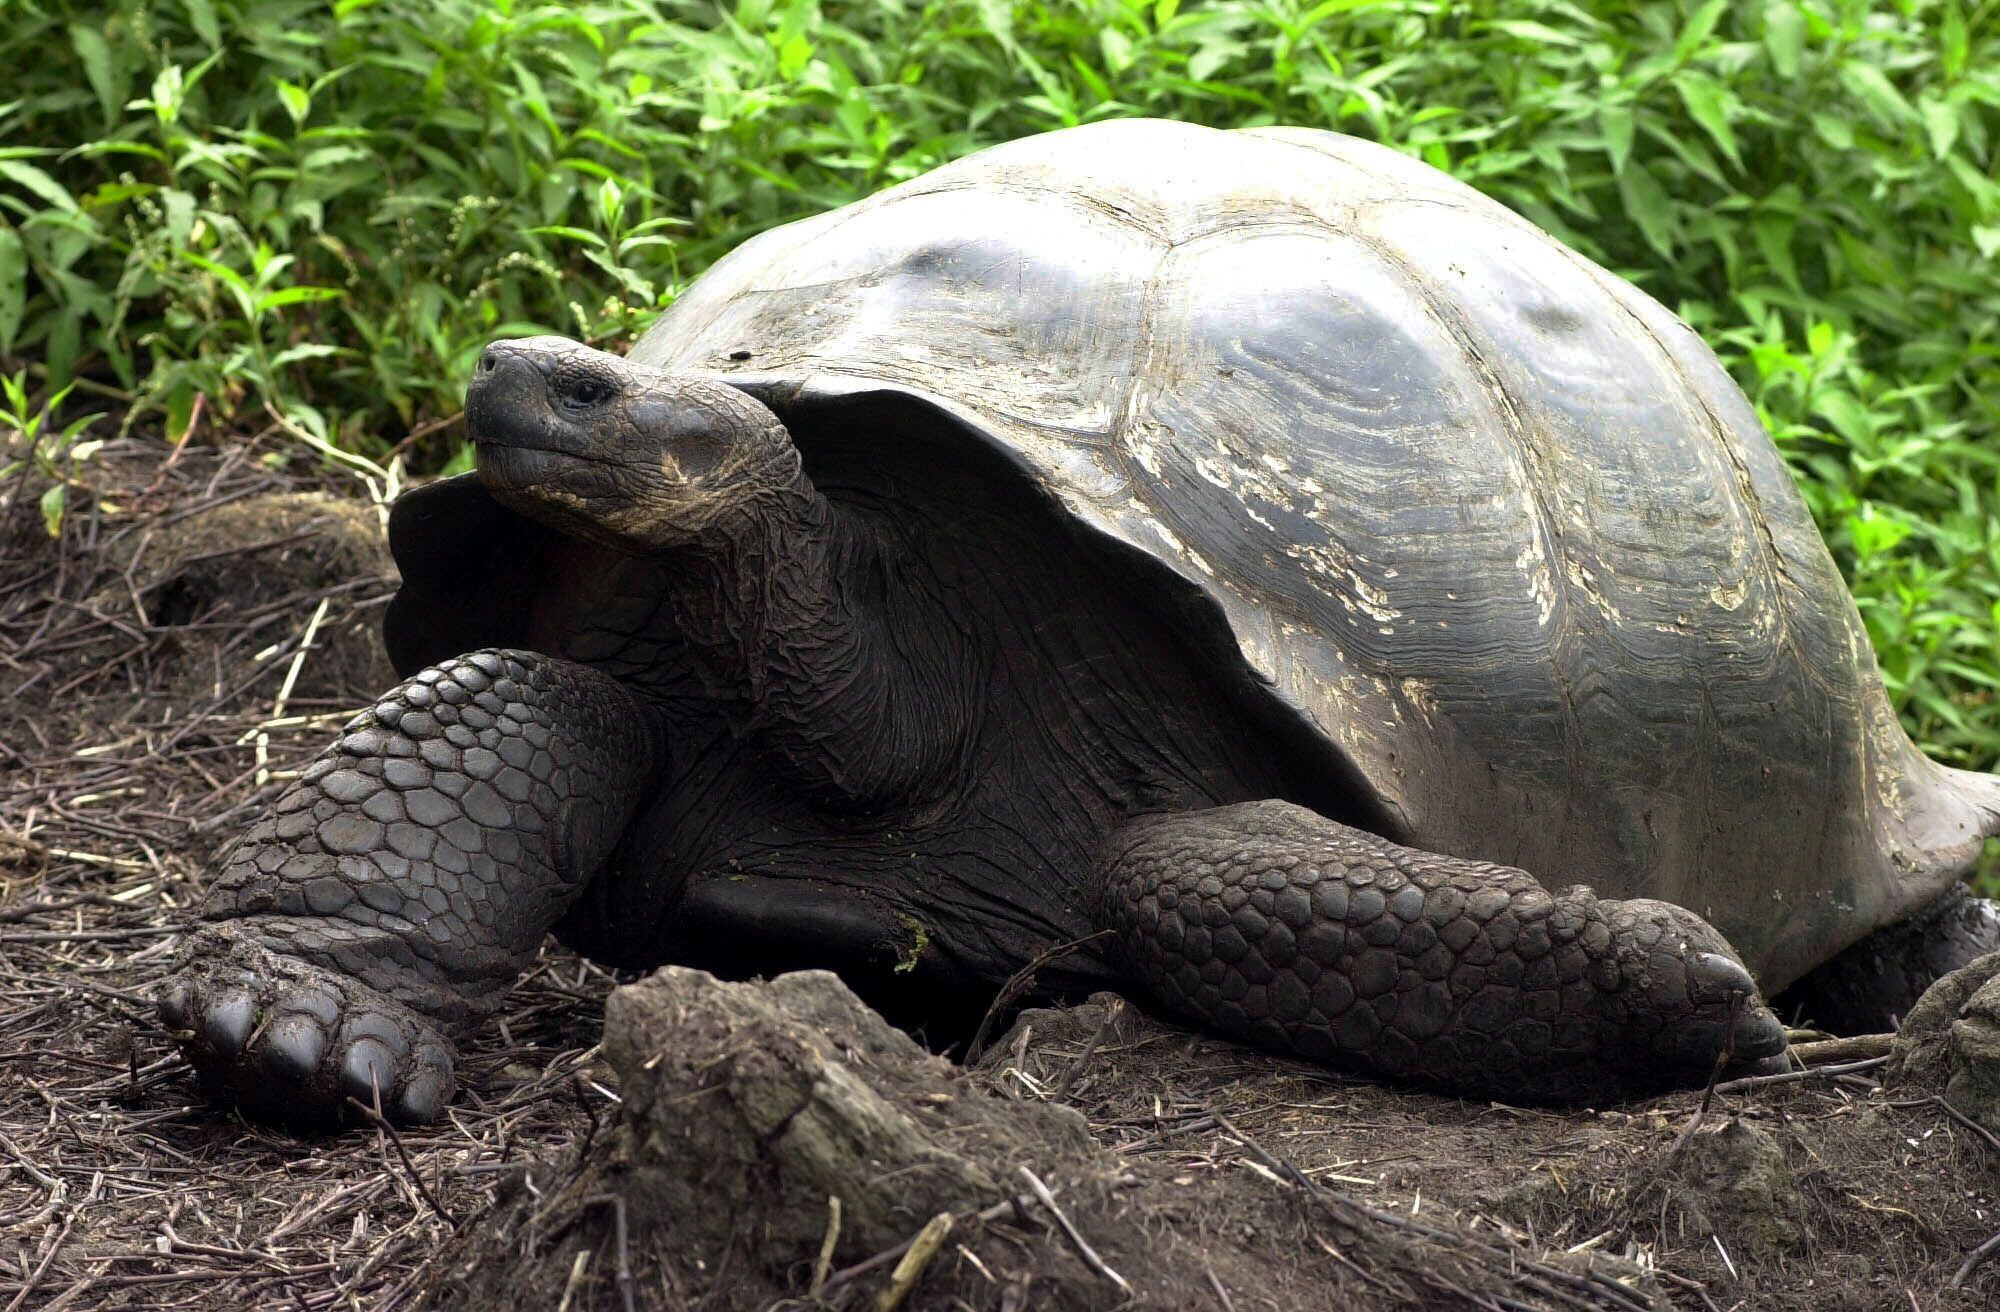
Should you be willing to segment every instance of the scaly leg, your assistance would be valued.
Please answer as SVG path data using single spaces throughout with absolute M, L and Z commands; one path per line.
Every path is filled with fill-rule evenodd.
M 1784 1032 L 1719 934 L 1693 913 L 1663 902 L 1600 900 L 1581 887 L 1554 896 L 1523 871 L 1408 849 L 1287 803 L 1270 801 L 1136 820 L 1111 836 L 1097 866 L 1099 921 L 1114 930 L 1125 967 L 1167 1003 L 1221 1031 L 1341 1068 L 1415 1080 L 1479 1097 L 1592 1103 L 1704 1080 L 1727 1043 L 1745 1063 L 1783 1051 Z
M 341 1119 L 346 1096 L 369 1102 L 379 1090 L 386 1113 L 404 1123 L 436 1119 L 454 1091 L 452 1038 L 492 1012 L 536 952 L 543 936 L 607 862 L 653 780 L 663 731 L 653 710 L 616 681 L 585 666 L 524 651 L 486 650 L 421 671 L 351 723 L 229 855 L 184 943 L 178 972 L 162 988 L 159 1007 L 212 1094 L 269 1120 L 323 1124 Z

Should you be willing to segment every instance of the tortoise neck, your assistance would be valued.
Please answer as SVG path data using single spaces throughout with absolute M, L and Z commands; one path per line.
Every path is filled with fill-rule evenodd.
M 801 471 L 783 486 L 760 491 L 711 521 L 697 541 L 664 552 L 679 628 L 706 689 L 728 707 L 732 720 L 785 766 L 816 802 L 840 810 L 876 811 L 929 799 L 952 774 L 971 726 L 962 668 L 936 602 L 912 587 L 873 528 L 827 500 Z
M 838 558 L 848 554 L 846 525 L 802 472 L 790 486 L 758 490 L 741 505 L 713 517 L 699 537 L 661 553 L 669 569 L 677 621 L 709 693 L 723 700 L 757 706 L 765 702 L 777 674 L 774 658 L 801 644 L 846 648 L 853 625 Z

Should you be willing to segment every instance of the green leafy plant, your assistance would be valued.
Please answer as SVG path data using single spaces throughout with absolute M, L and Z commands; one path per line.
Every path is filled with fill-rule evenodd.
M 31 469 L 40 473 L 49 484 L 40 495 L 39 506 L 44 526 L 50 537 L 59 536 L 72 489 L 88 490 L 79 470 L 102 445 L 99 439 L 78 439 L 103 414 L 93 413 L 76 417 L 56 428 L 50 416 L 61 408 L 74 384 L 64 386 L 38 405 L 31 400 L 24 372 L 9 376 L 0 376 L 0 430 L 6 433 L 5 459 L 0 461 L 0 482 L 20 486 L 20 475 Z

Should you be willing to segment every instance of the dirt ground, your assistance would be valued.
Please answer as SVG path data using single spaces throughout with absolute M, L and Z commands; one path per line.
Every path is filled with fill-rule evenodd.
M 970 1070 L 899 1055 L 798 1057 L 853 1072 L 906 1121 L 941 1135 L 951 1107 L 984 1126 L 952 1140 L 997 1201 L 957 1212 L 937 1252 L 899 1287 L 926 1217 L 863 1208 L 871 1184 L 857 1182 L 851 1222 L 820 1257 L 827 1202 L 769 1163 L 706 1138 L 674 1164 L 656 1155 L 668 1136 L 708 1130 L 717 1080 L 772 1045 L 735 1043 L 719 1002 L 676 1045 L 716 1042 L 717 1062 L 637 1061 L 624 1031 L 604 1045 L 603 1002 L 619 978 L 554 948 L 462 1057 L 464 1092 L 446 1125 L 394 1139 L 372 1130 L 307 1141 L 271 1132 L 205 1105 L 146 1001 L 215 854 L 389 677 L 373 630 L 394 583 L 374 508 L 349 479 L 291 468 L 272 444 L 179 453 L 135 437 L 105 447 L 62 537 L 42 532 L 31 481 L 0 487 L 0 1263 L 0 1312 L 61 1308 L 735 1308 L 1380 1307 L 1975 1309 L 2000 1306 L 2000 1260 L 1972 1260 L 2000 1227 L 2000 1147 L 1919 1090 L 1877 1088 L 1871 1068 L 1715 1093 L 1563 1115 L 1384 1089 L 1167 1025 L 1103 1001 L 1027 1014 Z M 1024 1164 L 1052 1190 L 1049 1205 L 1025 1192 Z M 883 1186 L 917 1199 L 918 1167 Z

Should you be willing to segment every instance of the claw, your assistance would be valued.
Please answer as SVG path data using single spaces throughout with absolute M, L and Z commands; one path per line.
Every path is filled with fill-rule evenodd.
M 246 993 L 226 997 L 207 1010 L 201 1021 L 202 1034 L 209 1046 L 216 1052 L 233 1054 L 241 1051 L 248 1040 L 255 1022 L 256 1008 L 253 999 Z
M 285 998 L 285 1010 L 309 1016 L 316 1020 L 330 1033 L 337 1027 L 340 1017 L 340 1000 L 332 990 L 323 987 L 299 991 Z
M 292 1014 L 280 1018 L 270 1026 L 262 1045 L 261 1064 L 265 1073 L 274 1080 L 302 1083 L 309 1079 L 317 1069 L 324 1055 L 326 1041 L 324 1033 L 310 1015 Z
M 421 1124 L 437 1119 L 449 1098 L 453 1083 L 449 1074 L 433 1069 L 425 1069 L 416 1074 L 403 1089 L 394 1106 L 393 1114 L 395 1119 L 406 1124 Z
M 390 1052 L 392 1059 L 403 1054 L 407 1049 L 407 1044 L 397 1023 L 389 1017 L 373 1011 L 362 1011 L 350 1017 L 345 1034 L 350 1040 L 371 1039 L 379 1041 Z
M 348 1095 L 405 1123 L 438 1119 L 455 1091 L 452 1046 L 427 1017 L 332 970 L 274 952 L 227 928 L 203 927 L 179 973 L 159 986 L 155 1003 L 211 1096 L 258 1118 L 302 1128 L 325 1128 L 351 1121 Z
M 1784 1026 L 1762 1001 L 1752 977 L 1739 963 L 1719 953 L 1702 952 L 1689 959 L 1686 969 L 1691 995 L 1697 1002 L 1725 1001 L 1736 994 L 1744 998 L 1743 1011 L 1737 1019 L 1731 1043 L 1735 1059 L 1739 1064 L 1772 1057 L 1785 1051 L 1787 1040 Z
M 387 1094 L 393 1091 L 394 1073 L 394 1058 L 386 1044 L 371 1036 L 364 1036 L 351 1043 L 342 1061 L 340 1079 L 343 1092 L 370 1106 L 374 1105 L 377 1090 Z
M 1733 1049 L 1737 1063 L 1754 1062 L 1778 1056 L 1786 1051 L 1788 1041 L 1785 1027 L 1768 1008 L 1759 1003 L 1755 1005 L 1739 1019 L 1734 1032 Z
M 1726 1001 L 1730 994 L 1739 992 L 1754 998 L 1757 994 L 1756 986 L 1747 971 L 1735 961 L 1718 953 L 1702 952 L 1694 955 L 1687 963 L 1688 980 L 1698 1001 Z
M 164 1024 L 169 1030 L 184 1031 L 190 1029 L 190 1011 L 192 1000 L 192 990 L 184 980 L 175 979 L 166 984 L 161 990 L 156 1000 L 157 1009 Z

